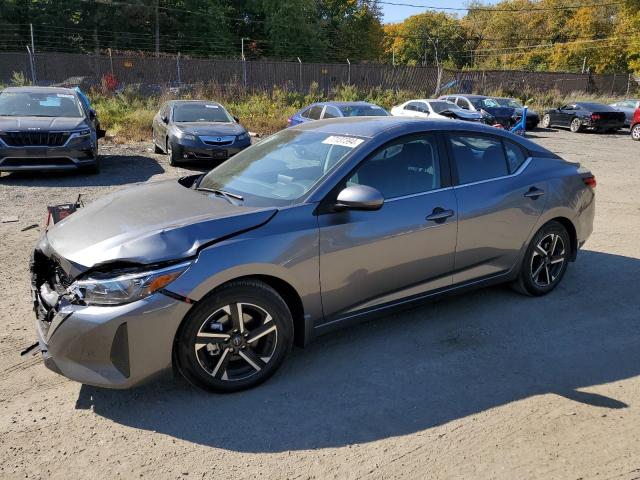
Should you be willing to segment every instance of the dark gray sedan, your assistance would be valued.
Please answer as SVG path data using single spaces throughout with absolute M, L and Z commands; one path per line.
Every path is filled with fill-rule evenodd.
M 304 345 L 321 334 L 397 307 L 476 287 L 509 282 L 522 293 L 538 297 L 554 290 L 592 231 L 595 207 L 594 175 L 528 140 L 488 126 L 467 122 L 384 117 L 314 121 L 278 133 L 236 155 L 207 174 L 142 185 L 111 194 L 67 217 L 44 234 L 35 250 L 32 263 L 32 284 L 38 341 L 48 367 L 72 379 L 102 387 L 127 388 L 153 377 L 173 365 L 192 383 L 213 391 L 228 392 L 252 387 L 267 379 L 282 363 L 294 344 Z
M 76 90 L 64 88 L 42 87 L 13 87 L 4 89 L 0 94 L 0 171 L 45 170 L 70 170 L 81 169 L 96 173 L 99 169 L 98 140 L 105 133 L 100 130 L 96 114 L 79 96 Z
M 166 153 L 170 155 L 170 161 L 172 165 L 191 160 L 206 160 L 220 163 L 239 152 L 251 144 L 250 136 L 244 127 L 238 123 L 238 119 L 230 115 L 220 103 L 197 100 L 187 101 L 181 100 L 166 102 L 153 119 L 153 140 L 156 153 Z
M 630 126 L 635 112 L 640 106 L 640 99 L 626 99 L 609 105 L 619 111 L 625 113 L 625 126 L 628 127 Z

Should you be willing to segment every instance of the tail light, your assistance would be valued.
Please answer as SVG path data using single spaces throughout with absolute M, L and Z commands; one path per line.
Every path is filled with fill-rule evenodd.
M 591 115 L 591 119 L 592 121 L 596 121 L 601 119 L 601 115 L 596 113 L 595 113 Z
M 593 189 L 594 188 L 596 187 L 596 180 L 595 176 L 591 175 L 593 176 L 584 177 L 583 180 L 584 184 Z
M 287 125 L 289 125 L 290 126 L 292 122 L 292 117 L 288 117 L 287 120 Z

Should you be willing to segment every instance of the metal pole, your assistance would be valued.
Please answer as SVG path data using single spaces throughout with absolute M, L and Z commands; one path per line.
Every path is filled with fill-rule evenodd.
M 109 60 L 110 62 L 110 72 L 113 78 L 114 75 L 114 72 L 112 56 L 112 51 L 110 47 L 108 49 Z
M 156 0 L 155 5 L 155 53 L 158 58 L 160 51 L 160 42 L 159 35 L 160 31 L 159 24 L 159 0 Z
M 396 45 L 392 46 L 392 66 L 396 67 L 395 66 L 395 46 Z
M 586 55 L 583 59 L 582 70 L 582 74 L 584 74 L 586 66 L 586 62 L 587 58 Z
M 178 86 L 182 85 L 181 84 L 181 76 L 180 57 L 180 52 L 178 52 L 176 60 L 177 64 L 177 76 Z
M 628 98 L 629 97 L 630 87 L 631 78 L 631 74 L 629 72 L 628 77 L 628 79 L 626 92 L 625 96 Z
M 351 85 L 351 64 L 349 59 L 347 57 L 348 69 L 348 84 Z
M 299 56 L 297 59 L 299 63 L 299 89 L 302 90 L 302 62 Z
M 31 48 L 32 55 L 33 55 L 35 55 L 35 46 L 34 35 L 33 24 L 30 23 Z M 36 81 L 36 73 L 35 58 L 32 56 L 32 72 L 33 82 L 35 85 Z
M 244 52 L 244 43 L 245 37 L 241 37 L 241 57 L 243 68 L 243 85 L 246 90 L 247 86 L 247 75 L 246 62 L 246 58 Z
M 27 45 L 26 48 L 28 52 L 29 56 L 30 64 L 31 71 L 32 83 L 35 84 L 35 75 L 33 59 L 32 53 L 30 49 L 29 45 Z

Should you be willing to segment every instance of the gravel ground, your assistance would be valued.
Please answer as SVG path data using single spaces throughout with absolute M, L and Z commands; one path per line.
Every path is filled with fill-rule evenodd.
M 103 146 L 104 166 L 101 175 L 3 175 L 0 179 L 0 219 L 17 215 L 17 223 L 0 223 L 0 450 L 0 478 L 362 478 L 513 478 L 622 479 L 640 478 L 640 239 L 640 146 L 625 135 L 574 134 L 550 130 L 533 132 L 532 138 L 568 159 L 589 167 L 598 176 L 596 230 L 556 291 L 543 298 L 524 298 L 503 287 L 485 289 L 363 324 L 320 339 L 304 350 L 296 350 L 278 375 L 261 387 L 241 394 L 218 396 L 200 392 L 172 378 L 129 391 L 111 391 L 82 386 L 46 370 L 38 357 L 21 360 L 17 352 L 34 341 L 33 315 L 30 309 L 28 257 L 42 230 L 46 204 L 66 203 L 82 192 L 87 200 L 134 183 L 179 176 L 192 170 L 171 168 L 166 157 L 152 154 L 149 145 Z

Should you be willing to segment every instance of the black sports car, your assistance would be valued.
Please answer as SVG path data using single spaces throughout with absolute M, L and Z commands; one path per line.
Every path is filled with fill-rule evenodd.
M 588 128 L 594 129 L 598 131 L 615 131 L 624 127 L 626 118 L 624 113 L 616 110 L 609 105 L 587 102 L 578 102 L 569 104 L 556 109 L 547 110 L 542 118 L 541 125 L 544 128 L 555 126 L 569 127 L 572 132 L 576 133 Z

